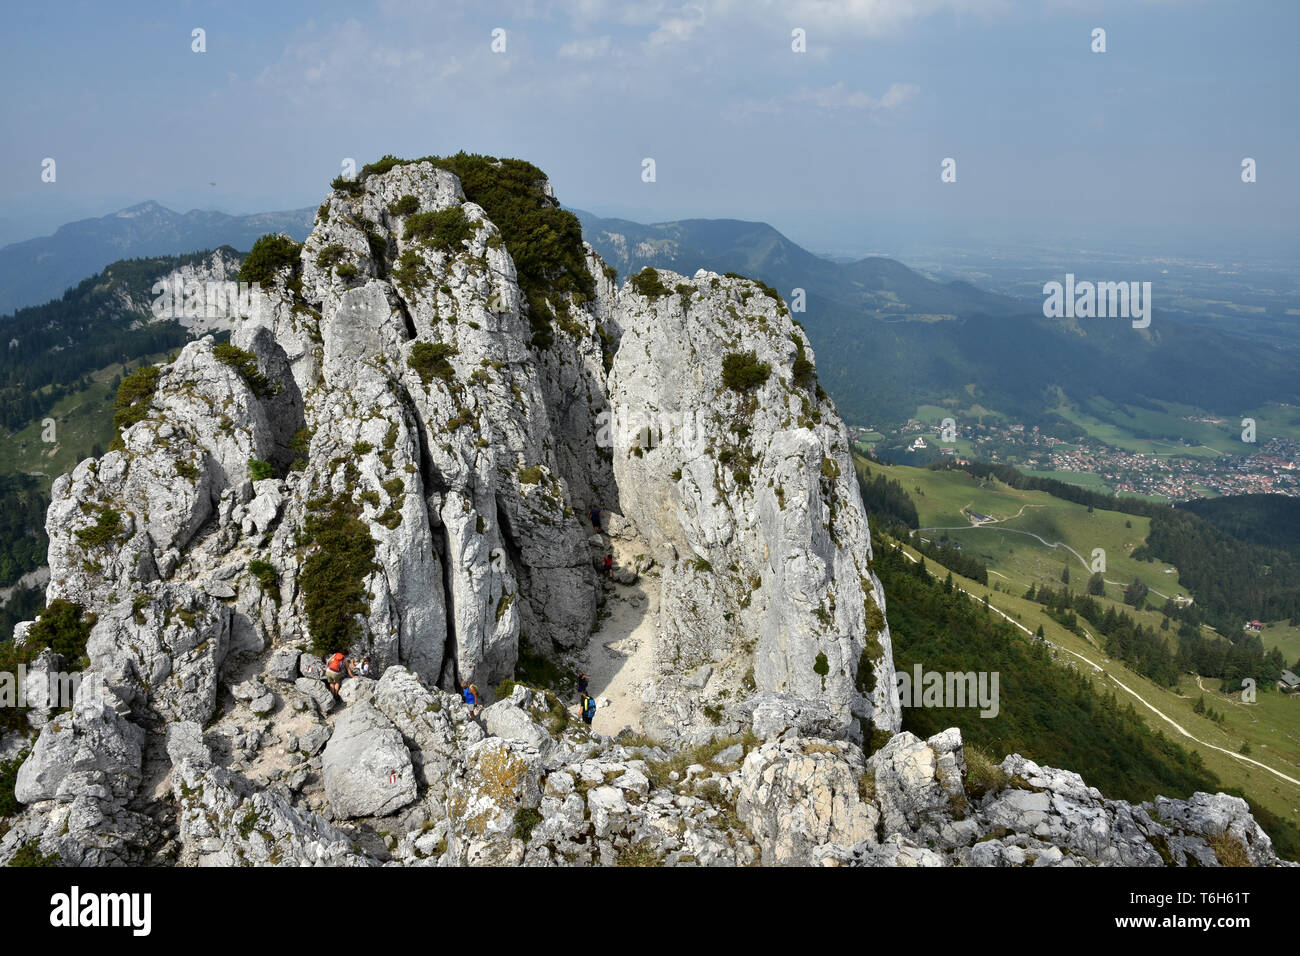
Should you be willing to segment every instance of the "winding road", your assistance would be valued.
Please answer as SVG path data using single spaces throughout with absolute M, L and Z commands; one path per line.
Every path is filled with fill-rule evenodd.
M 1063 651 L 1077 657 L 1111 680 L 1184 736 L 1204 747 L 1220 752 L 1240 761 L 1261 768 L 1300 788 L 1300 780 L 1279 771 L 1257 760 L 1213 744 L 1198 738 L 1098 664 L 1085 656 L 1047 640 L 1048 645 L 1059 651 Z M 1035 633 L 990 603 L 988 608 L 998 614 L 1024 632 L 1032 637 Z M 983 599 L 958 585 L 954 586 L 973 600 L 983 603 Z M 902 553 L 915 564 L 918 560 L 905 550 Z
M 1035 533 L 1022 530 L 1003 527 L 993 527 L 1002 521 L 1011 520 L 1020 514 L 1005 519 L 1000 519 L 963 526 L 951 527 L 929 527 L 917 529 L 919 532 L 934 531 L 952 531 L 975 530 L 985 528 L 1001 532 L 1026 535 L 1035 539 L 1051 549 L 1062 548 L 1075 556 L 1087 572 L 1092 573 L 1092 568 L 1081 554 L 1063 542 L 1050 542 Z M 1148 586 L 1149 592 L 1167 600 L 1169 596 Z M 1113 581 L 1105 578 L 1105 583 L 1124 587 L 1128 586 L 1126 582 Z

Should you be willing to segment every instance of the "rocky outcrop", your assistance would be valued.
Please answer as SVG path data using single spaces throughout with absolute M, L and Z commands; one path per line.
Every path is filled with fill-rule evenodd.
M 89 637 L 87 652 L 93 669 L 125 701 L 154 711 L 167 720 L 205 721 L 214 713 L 218 687 L 218 674 L 230 642 L 231 610 L 208 594 L 182 583 L 150 584 L 129 604 L 117 603 L 98 619 Z
M 750 752 L 742 766 L 738 802 L 738 815 L 749 827 L 761 849 L 764 864 L 809 864 L 816 849 L 826 844 L 876 843 L 880 812 L 863 796 L 862 750 L 844 742 L 828 743 L 817 739 L 793 738 L 769 743 Z
M 212 252 L 197 262 L 183 264 L 156 281 L 163 284 L 161 288 L 155 284 L 151 291 L 155 298 L 142 302 L 135 302 L 124 292 L 118 294 L 124 310 L 149 314 L 152 321 L 175 320 L 191 332 L 200 333 L 228 330 L 238 325 L 240 306 L 237 283 L 241 260 L 228 246 Z
M 312 637 L 301 576 L 312 553 L 310 527 L 327 503 L 351 509 L 374 545 L 357 639 L 384 666 L 401 662 L 427 681 L 450 687 L 457 674 L 489 685 L 512 673 L 524 631 L 542 651 L 585 645 L 600 600 L 582 522 L 592 503 L 626 513 L 625 529 L 663 557 L 657 729 L 669 737 L 703 727 L 699 710 L 751 687 L 823 699 L 846 732 L 897 725 L 891 694 L 873 694 L 892 674 L 880 592 L 868 570 L 869 543 L 842 427 L 817 383 L 807 342 L 777 297 L 745 280 L 702 273 L 658 297 L 616 286 L 589 248 L 583 253 L 594 296 L 571 299 L 546 348 L 537 347 L 534 314 L 499 231 L 449 171 L 423 162 L 398 165 L 326 200 L 297 261 L 263 284 L 231 334 L 245 358 L 233 360 L 204 339 L 162 369 L 144 420 L 126 430 L 120 449 L 56 482 L 50 514 L 52 593 L 99 612 L 156 581 L 184 581 L 235 601 L 230 644 L 248 652 Z M 731 353 L 751 353 L 772 372 L 764 383 L 738 390 L 723 384 L 723 363 Z M 424 216 L 461 217 L 465 239 L 448 244 L 430 238 Z M 708 663 L 714 679 L 684 696 L 675 675 Z M 247 571 L 252 561 L 270 562 L 279 582 L 270 590 Z M 253 480 L 255 462 L 270 462 L 284 477 Z M 217 567 L 229 571 L 215 591 L 200 584 Z
M 78 688 L 76 701 L 70 713 L 47 724 L 40 733 L 29 757 L 18 771 L 13 795 L 24 804 L 50 800 L 70 801 L 82 795 L 124 802 L 133 796 L 141 778 L 143 731 L 123 716 L 124 702 L 92 680 L 82 682 Z
M 47 599 L 66 599 L 92 617 L 85 675 L 71 713 L 40 705 L 14 793 L 25 806 L 0 839 L 0 864 L 28 846 L 72 864 L 395 865 L 1046 865 L 1277 862 L 1244 802 L 1218 794 L 1134 806 L 1105 798 L 1074 776 L 1010 756 L 996 772 L 969 768 L 956 730 L 922 741 L 899 730 L 890 633 L 844 427 L 819 384 L 809 342 L 773 289 L 732 275 L 649 273 L 619 287 L 592 250 L 570 235 L 565 265 L 513 257 L 501 230 L 446 168 L 424 161 L 389 164 L 328 196 L 305 243 L 269 267 L 227 346 L 201 338 L 146 381 L 119 446 L 53 482 Z M 608 588 L 595 569 L 617 541 L 615 582 L 658 591 L 628 607 L 654 606 L 653 673 L 636 684 L 645 735 L 596 736 L 551 689 L 498 683 L 523 669 L 544 674 L 591 639 Z M 319 654 L 329 647 L 371 657 L 373 679 L 347 679 L 337 699 L 324 681 Z M 555 201 L 543 179 L 515 198 L 549 211 Z M 472 717 L 456 690 L 472 679 L 487 699 Z
M 633 521 L 662 567 L 657 657 L 661 705 L 652 709 L 651 731 L 673 737 L 706 704 L 717 705 L 749 688 L 824 700 L 838 725 L 854 735 L 898 728 L 890 639 L 882 612 L 883 592 L 869 570 L 870 540 L 842 423 L 818 383 L 807 339 L 775 292 L 758 284 L 701 270 L 691 278 L 659 272 L 660 292 L 639 293 L 636 282 L 622 288 L 611 318 L 621 335 L 609 380 L 615 474 L 622 513 Z M 702 694 L 686 693 L 680 677 L 705 664 L 713 673 Z M 684 721 L 680 701 L 698 702 Z
M 178 837 L 183 848 L 179 862 L 202 866 L 262 865 L 366 865 L 375 862 L 357 848 L 348 835 L 314 814 L 294 808 L 281 792 L 253 788 L 248 781 L 212 763 L 212 755 L 197 724 L 185 722 L 172 725 L 166 744 L 173 767 L 173 794 L 177 803 Z

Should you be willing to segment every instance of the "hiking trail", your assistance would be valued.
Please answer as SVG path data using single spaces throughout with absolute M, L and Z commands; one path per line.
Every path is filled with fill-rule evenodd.
M 654 650 L 659 621 L 659 592 L 657 571 L 653 569 L 630 586 L 611 581 L 604 582 L 606 600 L 599 623 L 582 658 L 582 667 L 590 676 L 589 693 L 599 702 L 591 728 L 598 734 L 615 735 L 627 726 L 638 733 L 642 730 L 642 694 L 653 671 Z M 634 567 L 636 557 L 649 551 L 643 542 L 626 542 L 606 537 L 614 554 L 615 568 Z

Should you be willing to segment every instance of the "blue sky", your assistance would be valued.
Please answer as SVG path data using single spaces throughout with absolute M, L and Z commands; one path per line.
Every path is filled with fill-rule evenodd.
M 527 158 L 547 171 L 562 202 L 600 214 L 655 221 L 687 217 L 764 219 L 811 249 L 865 250 L 901 238 L 1119 238 L 1158 245 L 1295 242 L 1300 214 L 1297 117 L 1299 4 L 1293 2 L 1042 0 L 677 0 L 474 3 L 263 3 L 45 3 L 12 6 L 1 41 L 0 218 L 38 235 L 61 222 L 153 198 L 180 211 L 198 207 L 243 212 L 317 205 L 346 156 L 361 164 L 389 152 L 405 157 L 465 150 Z M 1258 162 L 1258 183 L 1242 184 L 1239 163 L 1248 155 Z M 957 159 L 957 183 L 940 183 L 940 162 Z M 1090 52 L 1092 28 L 1107 30 L 1107 53 Z M 39 179 L 44 157 L 57 160 L 57 182 Z M 657 182 L 641 182 L 644 157 L 656 159 Z M 191 52 L 192 29 L 206 30 L 206 53 Z M 790 49 L 794 28 L 806 30 L 807 53 Z M 491 51 L 494 28 L 506 30 L 506 52 Z

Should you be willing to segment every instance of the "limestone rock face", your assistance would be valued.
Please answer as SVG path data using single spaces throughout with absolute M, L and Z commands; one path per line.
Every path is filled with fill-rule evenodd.
M 516 810 L 536 808 L 541 800 L 541 760 L 535 753 L 517 748 L 501 738 L 492 737 L 469 746 L 465 752 L 463 770 L 450 788 L 447 807 L 455 844 L 451 851 L 459 856 L 461 862 L 506 862 L 503 852 L 509 853 L 508 842 L 504 848 L 501 842 L 513 832 Z
M 546 731 L 536 724 L 524 710 L 507 700 L 503 700 L 486 708 L 482 714 L 483 723 L 490 734 L 540 750 L 550 744 L 550 738 Z
M 750 753 L 742 767 L 738 805 L 739 817 L 748 824 L 762 850 L 764 864 L 809 865 L 817 848 L 830 843 L 851 845 L 876 841 L 880 812 L 860 793 L 861 751 L 845 743 L 831 745 L 823 741 L 796 738 L 788 741 L 772 742 Z
M 716 670 L 705 697 L 744 688 L 747 676 L 760 689 L 825 700 L 838 724 L 860 737 L 861 727 L 897 730 L 899 716 L 881 587 L 869 570 L 870 540 L 842 423 L 816 381 L 809 342 L 778 297 L 754 283 L 701 271 L 691 278 L 659 271 L 666 294 L 643 296 L 629 283 L 619 294 L 612 319 L 622 334 L 608 383 L 614 415 L 613 462 L 622 513 L 635 523 L 656 555 L 668 546 L 676 557 L 662 569 L 657 657 L 662 699 L 682 697 L 679 676 L 707 663 Z M 681 717 L 661 707 L 653 729 L 666 736 L 682 724 Z
M 48 800 L 71 801 L 82 795 L 124 803 L 134 795 L 141 778 L 143 731 L 117 712 L 122 703 L 112 692 L 93 680 L 82 680 L 71 713 L 52 720 L 42 729 L 29 757 L 18 770 L 14 791 L 15 796 L 22 804 Z
M 828 736 L 837 726 L 834 717 L 826 703 L 817 699 L 801 698 L 781 692 L 765 691 L 754 695 L 742 704 L 743 710 L 751 715 L 753 733 L 762 740 L 769 740 L 791 732 L 796 736 Z
M 172 365 L 166 367 L 153 402 L 160 421 L 180 424 L 187 436 L 206 451 L 214 490 L 218 493 L 228 487 L 239 487 L 250 478 L 250 460 L 269 460 L 274 444 L 274 432 L 265 407 L 259 396 L 235 368 L 218 360 L 210 339 L 203 339 L 186 347 Z
M 231 610 L 212 597 L 184 583 L 151 584 L 131 605 L 117 604 L 99 618 L 89 638 L 87 650 L 92 666 L 115 692 L 128 701 L 151 707 L 166 719 L 206 721 L 215 710 L 219 670 L 230 642 Z
M 282 793 L 256 789 L 245 779 L 212 763 L 212 756 L 198 724 L 183 722 L 172 725 L 166 745 L 173 767 L 173 794 L 179 806 L 178 829 L 182 848 L 180 862 L 201 866 L 281 865 L 372 865 L 375 861 L 358 849 L 348 835 L 313 813 L 294 808 Z
M 417 782 L 436 798 L 445 797 L 447 785 L 458 762 L 458 749 L 463 746 L 462 732 L 465 728 L 460 698 L 424 687 L 415 675 L 400 666 L 388 669 L 377 684 L 372 702 L 396 727 L 410 751 Z M 462 719 L 460 725 L 453 717 L 453 712 Z
M 191 332 L 211 332 L 230 329 L 237 324 L 238 312 L 237 301 L 231 301 L 231 290 L 226 283 L 236 284 L 241 259 L 227 249 L 217 249 L 201 261 L 182 265 L 159 280 L 165 283 L 166 296 L 144 302 L 128 303 L 136 311 L 150 313 L 153 321 L 172 317 Z M 152 314 L 155 301 L 162 307 L 163 315 Z
M 571 298 L 545 349 L 536 344 L 536 320 L 499 230 L 445 169 L 422 162 L 398 165 L 328 198 L 297 260 L 253 292 L 248 317 L 231 320 L 234 361 L 207 338 L 190 344 L 161 373 L 142 420 L 124 432 L 122 450 L 83 464 L 56 484 L 50 514 L 52 593 L 98 613 L 155 580 L 199 583 L 220 563 L 235 569 L 205 592 L 234 602 L 229 646 L 238 653 L 313 638 L 302 576 L 311 567 L 313 530 L 331 506 L 348 510 L 369 536 L 374 553 L 353 635 L 381 667 L 399 663 L 448 690 L 466 673 L 486 687 L 512 674 L 523 631 L 543 650 L 583 646 L 591 633 L 599 597 L 583 522 L 591 504 L 620 512 L 621 531 L 675 552 L 662 566 L 658 686 L 650 713 L 670 738 L 701 728 L 700 707 L 749 686 L 822 699 L 848 732 L 896 726 L 892 679 L 879 590 L 865 567 L 870 548 L 841 424 L 817 383 L 807 342 L 779 300 L 751 282 L 702 273 L 654 299 L 615 284 L 589 246 L 582 253 L 595 295 Z M 751 352 L 772 371 L 764 383 L 732 389 L 721 381 L 728 355 Z M 416 216 L 462 216 L 467 237 L 449 245 L 430 240 Z M 675 676 L 707 663 L 715 679 L 682 695 Z M 616 569 L 630 583 L 656 562 Z M 269 462 L 280 476 L 259 479 L 255 462 Z
M 331 690 L 323 681 L 310 678 L 298 678 L 294 683 L 294 689 L 304 698 L 312 703 L 322 715 L 328 714 L 334 707 L 335 699 Z
M 967 800 L 963 784 L 965 768 L 960 735 L 953 730 L 924 741 L 907 732 L 898 734 L 880 751 L 872 756 L 870 763 L 873 771 L 876 796 L 883 815 L 883 828 L 886 833 L 905 832 L 922 844 L 939 838 L 951 845 L 971 836 L 972 828 L 963 818 Z

